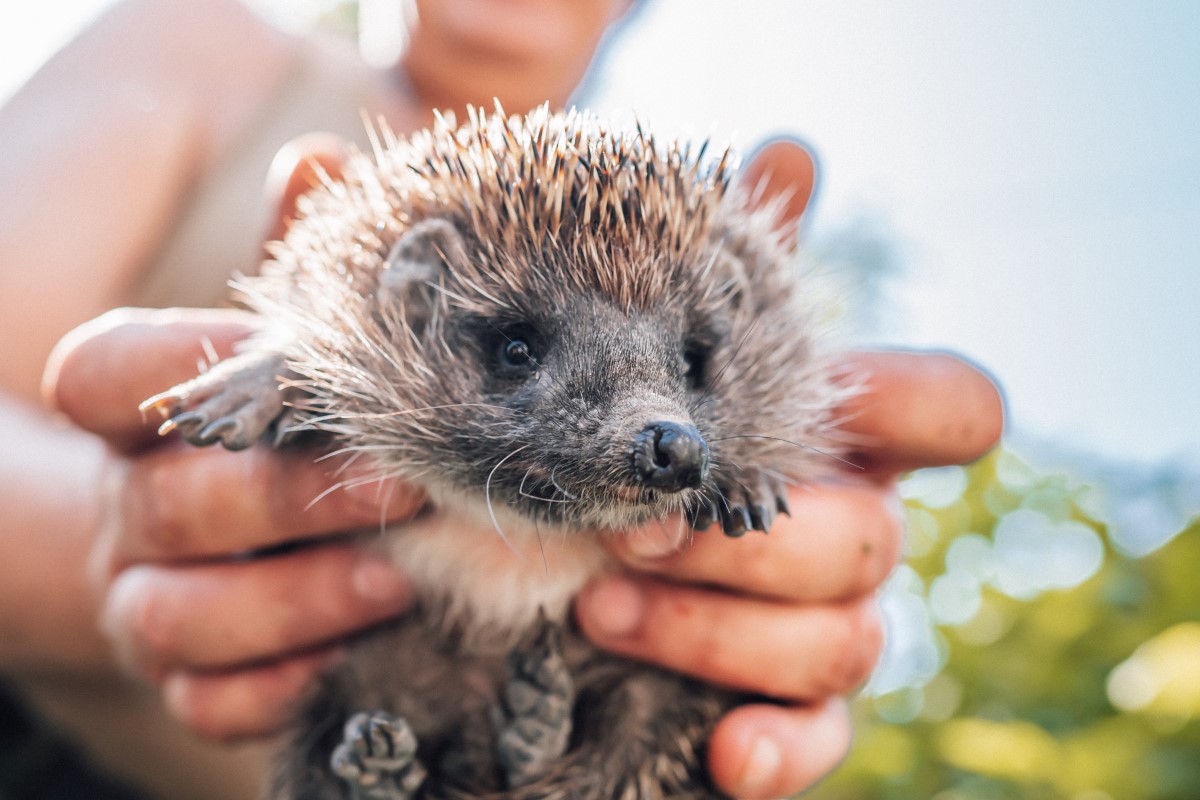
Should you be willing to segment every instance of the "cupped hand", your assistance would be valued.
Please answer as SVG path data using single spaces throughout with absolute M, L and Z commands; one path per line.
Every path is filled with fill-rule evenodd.
M 690 536 L 677 524 L 651 525 L 627 537 L 611 539 L 612 552 L 631 572 L 603 578 L 586 588 L 575 608 L 583 631 L 600 646 L 716 682 L 779 699 L 780 704 L 751 704 L 735 709 L 718 724 L 708 747 L 709 770 L 717 784 L 730 795 L 751 800 L 791 795 L 808 787 L 834 767 L 848 751 L 851 732 L 843 698 L 866 680 L 882 649 L 882 630 L 874 592 L 900 558 L 902 523 L 894 485 L 898 473 L 919 467 L 966 463 L 992 448 L 1002 428 L 1002 408 L 997 389 L 978 369 L 950 355 L 876 351 L 846 356 L 845 372 L 866 377 L 866 389 L 844 411 L 846 430 L 860 445 L 831 478 L 790 492 L 791 516 L 777 519 L 769 534 L 729 539 L 716 528 Z
M 410 602 L 406 580 L 395 568 L 356 549 L 343 532 L 372 529 L 412 514 L 424 500 L 418 490 L 399 482 L 357 484 L 353 474 L 336 474 L 336 463 L 315 461 L 312 453 L 255 448 L 243 453 L 195 448 L 155 437 L 155 420 L 143 420 L 136 409 L 141 400 L 195 374 L 198 361 L 232 352 L 233 343 L 253 330 L 250 316 L 228 311 L 158 311 L 126 309 L 110 313 L 76 330 L 57 347 L 47 375 L 46 396 L 77 424 L 110 442 L 110 454 L 91 564 L 94 581 L 102 598 L 102 622 L 123 661 L 162 686 L 169 709 L 186 723 L 210 737 L 225 739 L 268 733 L 278 728 L 313 675 L 329 662 L 347 636 L 402 612 Z

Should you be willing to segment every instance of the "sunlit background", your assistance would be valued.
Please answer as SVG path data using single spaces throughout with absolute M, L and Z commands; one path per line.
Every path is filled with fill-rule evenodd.
M 1008 401 L 1010 445 L 979 465 L 918 473 L 903 486 L 911 514 L 908 558 L 883 598 L 891 626 L 887 656 L 859 705 L 861 745 L 847 765 L 814 795 L 832 798 L 1067 798 L 1074 800 L 1200 797 L 1200 526 L 1200 149 L 1200 2 L 965 2 L 943 0 L 890 4 L 843 0 L 731 3 L 714 0 L 650 0 L 615 39 L 579 101 L 612 114 L 635 110 L 662 131 L 715 137 L 747 150 L 768 134 L 793 133 L 812 143 L 823 167 L 818 199 L 806 233 L 813 256 L 849 276 L 861 303 L 848 327 L 856 341 L 952 348 L 988 367 L 1002 381 Z M 8 9 L 0 29 L 0 95 L 5 95 L 106 2 L 77 0 Z M 259 0 L 259 8 L 301 27 L 340 17 L 333 3 Z

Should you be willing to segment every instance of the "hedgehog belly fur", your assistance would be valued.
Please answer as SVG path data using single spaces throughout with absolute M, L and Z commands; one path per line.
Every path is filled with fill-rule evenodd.
M 536 525 L 528 518 L 504 507 L 494 508 L 495 522 L 484 501 L 469 495 L 440 493 L 436 505 L 440 510 L 389 530 L 382 543 L 391 559 L 407 573 L 420 600 L 441 611 L 446 623 L 460 629 L 468 642 L 478 636 L 515 642 L 538 622 L 540 615 L 557 622 L 565 621 L 572 598 L 612 561 L 597 538 L 600 534 Z

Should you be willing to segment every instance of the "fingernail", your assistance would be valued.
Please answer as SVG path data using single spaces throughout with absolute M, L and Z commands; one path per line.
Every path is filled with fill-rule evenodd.
M 766 796 L 777 784 L 783 761 L 782 750 L 774 739 L 765 735 L 759 735 L 753 742 L 748 753 L 747 759 L 739 779 L 739 795 L 758 797 Z
M 634 558 L 647 561 L 660 559 L 680 552 L 687 539 L 687 531 L 681 518 L 674 518 L 646 525 L 629 533 L 626 540 L 627 552 Z
M 645 611 L 645 598 L 640 588 L 629 579 L 619 576 L 609 576 L 598 580 L 589 587 L 580 599 L 583 606 L 582 611 L 591 623 L 596 633 L 609 638 L 622 638 L 632 635 L 640 627 Z
M 351 578 L 353 588 L 356 594 L 366 600 L 378 603 L 394 603 L 408 598 L 410 591 L 409 583 L 405 575 L 394 565 L 376 554 L 368 554 L 361 557 L 354 567 Z

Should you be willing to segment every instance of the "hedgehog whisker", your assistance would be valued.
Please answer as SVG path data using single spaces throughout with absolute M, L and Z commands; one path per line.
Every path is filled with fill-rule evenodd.
M 530 447 L 529 443 L 512 451 L 501 459 L 490 471 L 485 483 L 485 499 L 489 515 L 495 529 L 506 546 L 514 555 L 523 560 L 524 556 L 514 547 L 503 530 L 498 521 L 491 495 L 492 480 L 498 468 L 514 456 Z
M 861 465 L 835 455 L 827 450 L 822 450 L 818 447 L 807 445 L 799 441 L 794 441 L 780 437 L 769 437 L 765 434 L 757 433 L 745 433 L 728 437 L 721 437 L 711 441 L 725 441 L 729 439 L 768 439 L 772 441 L 781 441 L 785 444 L 797 447 L 801 450 L 807 450 L 817 453 L 817 455 L 832 459 L 855 469 L 867 469 Z
M 377 482 L 381 483 L 388 478 L 394 476 L 383 474 L 381 475 L 371 475 L 363 476 L 353 480 L 346 479 L 337 482 L 321 492 L 306 505 L 304 510 L 308 511 L 319 502 L 334 491 L 341 489 L 348 489 L 366 485 Z M 344 448 L 341 452 L 345 452 L 355 448 Z
M 539 547 L 539 551 L 542 557 L 544 573 L 549 574 L 548 560 L 546 554 L 539 524 L 535 518 L 534 523 L 535 534 Z
M 518 495 L 534 500 L 546 503 L 569 503 L 575 500 L 563 500 L 538 496 L 525 491 L 525 483 L 535 466 L 531 465 L 527 470 L 518 487 Z
M 859 470 L 865 469 L 864 467 L 842 458 L 834 454 L 811 445 L 797 442 L 781 437 L 766 435 L 746 434 L 744 435 L 734 435 L 712 439 L 711 441 L 716 442 L 734 439 L 761 439 L 782 442 L 806 450 L 813 452 Z
M 340 419 L 369 420 L 374 419 L 389 419 L 401 416 L 429 411 L 472 407 L 498 409 L 506 411 L 511 411 L 509 407 L 500 404 L 482 403 L 455 403 L 449 404 L 391 411 L 387 412 L 365 413 L 341 413 L 336 416 Z
M 532 464 L 527 469 L 522 478 L 518 487 L 518 495 L 533 497 L 527 494 L 524 489 L 526 480 L 527 480 L 534 467 Z
M 549 479 L 556 490 L 571 500 L 578 501 L 579 497 L 565 490 L 556 480 L 556 471 L 558 467 L 558 463 L 552 467 Z
M 383 420 L 430 411 L 460 408 L 486 408 L 511 411 L 509 407 L 500 404 L 480 403 L 454 403 L 448 404 L 374 413 L 341 411 L 336 413 L 329 413 L 307 420 L 305 424 L 319 430 L 321 425 L 333 422 L 351 420 Z
M 693 412 L 709 399 L 719 380 L 733 363 L 757 325 L 759 318 L 755 317 L 751 322 L 735 349 L 721 369 L 709 380 L 704 392 L 692 405 L 689 410 Z
M 346 446 L 321 455 L 314 459 L 314 463 L 320 463 L 326 460 L 349 453 L 354 454 L 351 459 L 356 459 L 362 454 L 368 452 L 375 452 L 396 450 L 401 449 L 404 445 L 396 444 L 378 444 L 374 445 L 364 444 L 351 444 Z M 346 464 L 339 467 L 338 471 L 344 471 Z

